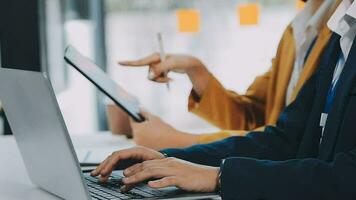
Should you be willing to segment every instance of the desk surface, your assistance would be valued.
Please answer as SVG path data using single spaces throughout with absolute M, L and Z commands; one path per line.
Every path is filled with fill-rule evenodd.
M 2 161 L 0 163 L 0 170 L 1 174 L 0 179 L 0 199 L 13 200 L 21 200 L 25 199 L 30 200 L 45 200 L 60 199 L 40 189 L 31 183 L 27 173 L 15 140 L 12 136 L 0 136 L 0 157 Z M 118 136 L 113 136 L 104 132 L 103 134 L 95 134 L 83 136 L 71 136 L 73 144 L 76 150 L 80 151 L 90 149 L 98 150 L 105 149 L 105 150 L 112 149 L 119 149 L 126 148 L 133 145 L 132 141 L 128 140 L 124 137 Z

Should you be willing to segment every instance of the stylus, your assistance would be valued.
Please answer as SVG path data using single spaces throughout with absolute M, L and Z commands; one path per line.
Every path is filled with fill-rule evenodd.
M 158 45 L 159 49 L 160 57 L 161 62 L 164 62 L 166 60 L 166 56 L 164 51 L 163 42 L 162 35 L 159 31 L 157 34 Z M 166 84 L 168 90 L 170 89 L 169 80 Z M 164 77 L 168 77 L 167 76 L 168 71 L 165 71 L 164 76 Z

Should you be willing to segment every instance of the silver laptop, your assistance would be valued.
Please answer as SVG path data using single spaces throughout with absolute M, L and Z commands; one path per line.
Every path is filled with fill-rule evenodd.
M 81 169 L 70 138 L 53 90 L 49 80 L 46 75 L 42 73 L 1 68 L 0 71 L 0 98 L 23 159 L 29 176 L 32 182 L 41 188 L 51 193 L 64 199 L 72 200 L 105 199 L 219 199 L 218 195 L 214 194 L 196 193 L 187 193 L 174 187 L 167 188 L 158 190 L 149 188 L 146 184 L 142 183 L 128 193 L 121 193 L 119 189 L 121 184 L 122 171 L 114 171 L 109 182 L 104 184 L 98 182 L 96 178 L 91 177 L 86 173 L 82 173 Z

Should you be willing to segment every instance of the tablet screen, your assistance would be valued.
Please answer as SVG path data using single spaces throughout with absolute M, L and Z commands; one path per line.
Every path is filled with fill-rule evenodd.
M 98 88 L 131 116 L 135 121 L 140 122 L 144 121 L 144 118 L 139 114 L 140 110 L 140 104 L 137 98 L 130 94 L 121 87 L 114 81 L 102 70 L 92 61 L 84 56 L 80 53 L 72 46 L 68 46 L 65 51 L 65 58 L 66 62 L 75 68 Z

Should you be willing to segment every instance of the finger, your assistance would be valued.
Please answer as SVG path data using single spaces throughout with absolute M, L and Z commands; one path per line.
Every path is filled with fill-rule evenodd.
M 102 176 L 102 174 L 99 178 L 99 181 L 102 182 L 107 182 L 109 180 L 109 176 Z
M 135 150 L 136 149 L 128 149 L 126 150 L 118 151 L 114 153 L 110 156 L 110 158 L 105 164 L 100 172 L 101 177 L 105 177 L 109 176 L 116 166 L 119 165 L 119 164 L 121 160 L 125 160 L 130 158 L 134 158 L 136 153 Z
M 123 174 L 125 175 L 123 176 L 129 177 L 127 176 L 132 176 L 133 174 L 141 169 L 142 169 L 143 166 L 142 163 L 137 163 L 139 164 L 136 164 L 124 170 Z
M 151 69 L 151 65 L 148 73 L 148 77 L 146 77 L 150 80 L 154 80 L 156 76 L 154 70 Z
M 131 176 L 123 178 L 123 180 L 122 180 L 125 185 L 128 184 L 136 184 L 152 178 L 161 178 L 169 175 L 169 170 L 167 170 L 167 168 L 158 167 L 154 167 L 154 168 L 145 169 Z
M 142 171 L 146 169 L 154 168 L 158 168 L 163 166 L 164 161 L 162 160 L 148 160 L 150 161 L 145 161 L 141 163 L 136 164 L 124 170 L 124 175 L 127 177 L 131 176 Z
M 103 176 L 99 174 L 101 174 L 103 168 L 107 165 L 109 161 L 111 156 L 108 157 L 108 158 L 103 161 L 105 162 L 102 162 L 100 169 L 99 167 L 97 174 L 96 172 L 96 176 L 100 175 L 100 176 L 99 179 L 100 182 L 106 182 L 108 180 L 108 176 Z
M 102 169 L 106 164 L 109 159 L 110 156 L 108 157 L 97 167 L 96 168 L 96 169 L 91 172 L 91 176 L 98 176 L 100 173 Z
M 160 57 L 158 53 L 155 53 L 153 54 L 142 59 L 141 59 L 134 61 L 119 61 L 119 64 L 124 66 L 137 67 L 146 66 L 151 64 L 160 62 Z
M 166 76 L 167 73 L 172 70 L 173 71 L 174 71 L 178 64 L 176 60 L 177 59 L 172 58 L 170 59 L 165 60 L 167 61 L 155 63 L 150 65 L 151 69 L 154 70 L 156 77 L 162 76 L 162 77 Z
M 113 153 L 112 155 L 108 157 L 108 158 L 103 164 L 100 170 L 99 172 L 98 170 L 98 175 L 100 175 L 99 180 L 101 182 L 105 182 L 109 179 L 110 173 L 111 175 L 112 170 L 108 171 L 109 172 L 104 171 L 105 167 L 106 169 L 107 167 L 110 163 L 113 157 L 112 158 Z
M 132 185 L 123 185 L 120 189 L 121 192 L 125 193 L 129 191 L 135 187 L 137 185 L 134 184 Z
M 156 188 L 162 188 L 172 186 L 177 186 L 178 184 L 178 178 L 174 176 L 168 176 L 170 177 L 165 177 L 161 179 L 153 181 L 149 181 L 148 183 L 149 187 Z
M 167 83 L 172 81 L 172 79 L 166 76 L 164 77 L 159 77 L 152 81 L 155 81 L 153 82 L 163 83 Z
M 154 81 L 159 78 L 167 77 L 167 73 L 170 71 L 171 67 L 169 67 L 173 64 L 169 64 L 172 62 L 166 61 L 158 63 L 150 64 L 149 68 L 149 72 L 148 79 Z

